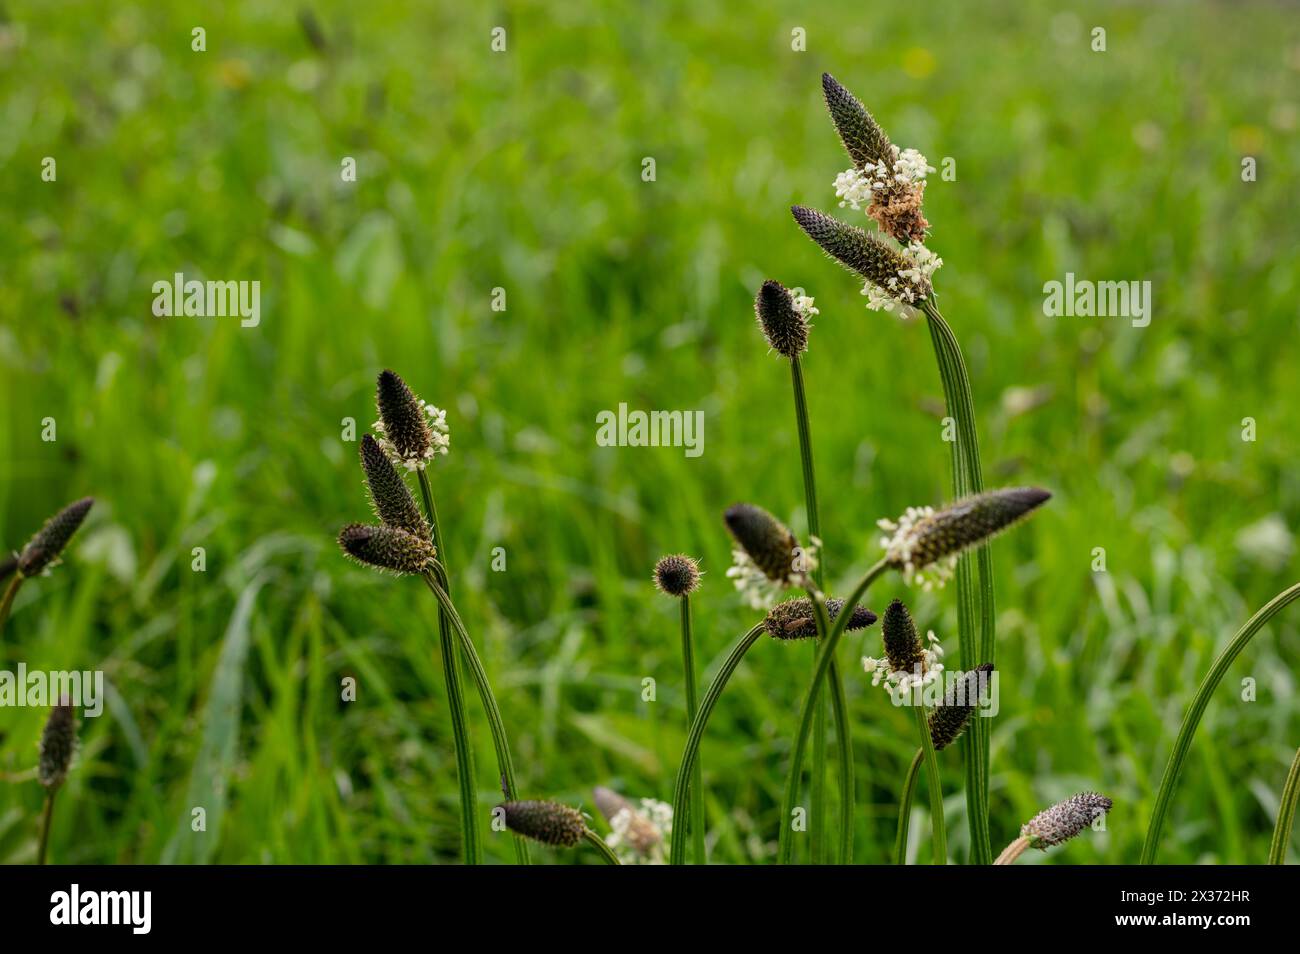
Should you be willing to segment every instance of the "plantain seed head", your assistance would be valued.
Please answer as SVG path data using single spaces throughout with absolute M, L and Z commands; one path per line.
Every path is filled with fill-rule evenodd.
M 755 309 L 758 322 L 766 339 L 773 350 L 786 357 L 792 359 L 806 351 L 810 328 L 807 317 L 816 312 L 811 299 L 803 295 L 796 299 L 788 289 L 778 281 L 768 279 L 762 285 L 755 301 Z
M 817 636 L 813 604 L 808 597 L 799 597 L 780 602 L 768 612 L 763 624 L 768 635 L 776 639 L 789 640 L 811 638 Z M 864 606 L 859 605 L 854 608 L 846 627 L 848 631 L 860 630 L 873 624 L 877 619 L 877 615 Z M 830 622 L 834 622 L 843 608 L 844 600 L 835 598 L 825 600 Z
M 377 441 L 369 434 L 365 434 L 361 442 L 360 455 L 370 496 L 376 515 L 386 526 L 404 530 L 426 540 L 431 539 L 430 529 L 422 515 L 407 484 Z
M 350 524 L 342 529 L 339 535 L 339 543 L 345 554 L 357 561 L 373 568 L 398 574 L 419 574 L 431 568 L 436 556 L 435 549 L 430 542 L 404 530 L 393 527 Z
M 678 554 L 663 557 L 657 563 L 654 572 L 654 582 L 657 589 L 664 594 L 676 597 L 687 596 L 698 588 L 701 576 L 697 560 L 685 555 Z
M 65 779 L 77 747 L 76 720 L 74 708 L 65 694 L 53 708 L 43 730 L 39 746 L 38 779 L 43 787 L 50 791 L 58 788 Z
M 1060 844 L 1078 835 L 1093 825 L 1096 820 L 1109 812 L 1113 804 L 1110 798 L 1094 792 L 1084 792 L 1073 796 L 1041 812 L 1021 828 L 1021 835 L 1029 840 L 1031 847 L 1043 849 Z
M 86 497 L 68 505 L 46 521 L 42 527 L 25 546 L 19 557 L 17 565 L 18 572 L 25 577 L 36 576 L 47 568 L 57 564 L 59 557 L 93 505 L 93 498 Z
M 576 809 L 551 801 L 524 800 L 504 803 L 502 806 L 506 827 L 518 834 L 548 845 L 559 847 L 573 847 L 582 840 L 587 830 L 584 818 Z
M 934 709 L 929 718 L 929 727 L 934 748 L 941 751 L 959 738 L 969 723 L 976 708 L 980 703 L 981 692 L 987 683 L 988 675 L 994 668 L 992 664 L 985 664 L 967 672 L 948 690 L 940 704 Z

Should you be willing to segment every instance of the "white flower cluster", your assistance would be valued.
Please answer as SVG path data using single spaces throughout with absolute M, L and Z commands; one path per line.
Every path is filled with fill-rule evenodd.
M 909 585 L 919 583 L 925 591 L 943 587 L 954 574 L 958 557 L 954 554 L 923 567 L 917 568 L 912 561 L 912 552 L 918 538 L 920 524 L 934 515 L 934 509 L 928 506 L 920 507 L 910 507 L 895 521 L 881 519 L 877 521 L 877 526 L 891 535 L 881 539 L 887 561 L 892 564 L 901 567 L 905 581 Z
M 425 469 L 429 461 L 439 454 L 444 455 L 449 454 L 449 428 L 446 421 L 446 411 L 426 402 L 421 399 L 417 399 L 420 409 L 429 416 L 430 442 L 422 457 L 414 456 L 403 457 L 397 450 L 392 441 L 387 438 L 384 424 L 382 420 L 374 422 L 372 428 L 377 436 L 376 441 L 396 465 L 405 467 L 408 472 Z
M 795 312 L 803 318 L 805 322 L 810 321 L 812 317 L 819 314 L 819 310 L 814 305 L 814 298 L 802 294 L 792 295 L 792 304 Z
M 925 180 L 928 173 L 936 171 L 928 162 L 925 156 L 915 149 L 900 150 L 897 146 L 891 145 L 891 156 L 888 162 L 883 159 L 874 164 L 867 164 L 861 169 L 853 167 L 838 174 L 834 182 L 835 194 L 840 200 L 840 207 L 850 206 L 855 211 L 871 205 L 875 193 L 887 189 L 910 186 Z
M 822 542 L 819 538 L 811 537 L 809 547 L 796 549 L 791 574 L 786 580 L 772 581 L 752 560 L 742 548 L 732 548 L 733 564 L 726 572 L 726 576 L 734 581 L 735 588 L 741 593 L 746 605 L 756 610 L 770 610 L 790 586 L 802 585 L 817 566 L 817 554 Z
M 889 279 L 889 288 L 882 287 L 868 280 L 860 293 L 868 298 L 867 307 L 872 310 L 896 311 L 900 318 L 909 319 L 918 314 L 914 305 L 924 297 L 923 289 L 928 287 L 932 276 L 943 264 L 943 259 L 921 243 L 913 242 L 906 247 L 906 255 L 913 263 L 912 267 L 899 270 L 898 277 Z
M 883 683 L 889 692 L 904 692 L 914 687 L 927 685 L 939 679 L 944 669 L 942 661 L 944 654 L 941 643 L 932 630 L 927 632 L 927 644 L 922 652 L 923 661 L 919 672 L 890 671 L 888 660 L 884 658 L 879 659 L 867 656 L 862 659 L 864 671 L 872 675 L 872 686 L 879 686 Z
M 645 798 L 640 800 L 640 812 L 628 806 L 621 809 L 610 820 L 611 834 L 604 839 L 623 864 L 664 864 L 670 845 L 673 823 L 673 810 L 671 805 L 654 799 Z

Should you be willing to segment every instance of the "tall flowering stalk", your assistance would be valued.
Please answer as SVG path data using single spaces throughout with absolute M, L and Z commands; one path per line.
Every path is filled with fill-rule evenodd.
M 949 415 L 956 422 L 957 434 L 951 454 L 953 496 L 962 497 L 981 492 L 983 485 L 971 389 L 959 343 L 936 305 L 931 277 L 943 261 L 925 246 L 928 224 L 921 211 L 926 175 L 931 170 L 923 155 L 896 147 L 861 102 L 829 75 L 823 74 L 823 92 L 832 121 L 854 165 L 836 179 L 835 188 L 842 205 L 865 209 L 886 236 L 905 246 L 900 249 L 821 213 L 796 207 L 794 214 L 801 227 L 826 253 L 863 278 L 868 307 L 905 316 L 926 315 Z M 987 549 L 981 546 L 973 554 L 979 589 L 966 556 L 956 566 L 959 638 L 963 665 L 970 669 L 979 660 L 995 660 L 992 566 Z M 966 792 L 973 862 L 985 864 L 992 860 L 987 813 L 988 725 L 981 719 L 967 739 Z
M 359 456 L 379 526 L 352 524 L 340 531 L 339 542 L 347 556 L 380 571 L 420 577 L 438 601 L 440 652 L 448 694 L 460 790 L 462 838 L 466 863 L 477 864 L 481 859 L 474 782 L 474 765 L 460 671 L 461 656 L 468 665 L 489 722 L 505 796 L 512 799 L 517 789 L 513 764 L 500 710 L 479 655 L 450 597 L 440 525 L 425 469 L 430 461 L 446 453 L 450 442 L 444 412 L 418 399 L 400 377 L 387 369 L 378 377 L 377 402 L 380 418 L 374 428 L 379 437 L 364 435 Z M 417 473 L 427 511 L 422 514 L 398 468 Z M 522 864 L 530 863 L 527 846 L 522 838 L 515 839 L 516 859 Z
M 696 717 L 698 709 L 695 656 L 692 626 L 690 596 L 699 587 L 700 573 L 697 562 L 690 557 L 678 554 L 662 557 L 655 566 L 654 585 L 662 593 L 679 600 L 680 623 L 685 691 L 689 725 Z M 689 820 L 689 831 L 693 845 L 696 864 L 706 864 L 704 797 L 701 766 L 697 761 L 692 772 Z
M 820 548 L 821 536 L 809 417 L 801 358 L 808 345 L 811 318 L 819 313 L 813 298 L 803 294 L 795 295 L 777 280 L 763 282 L 756 298 L 755 311 L 759 326 L 770 347 L 789 362 L 796 423 L 799 440 L 806 515 L 810 541 Z M 851 862 L 854 792 L 852 745 L 843 684 L 836 661 L 832 658 L 830 674 L 840 773 L 840 838 L 838 860 L 842 865 Z M 816 708 L 813 730 L 812 808 L 811 817 L 812 860 L 815 865 L 824 861 L 826 803 L 826 745 L 825 704 Z M 824 562 L 820 559 L 810 573 L 818 590 L 824 590 Z M 821 630 L 819 637 L 824 639 L 826 632 Z
M 61 555 L 93 505 L 93 498 L 86 497 L 70 504 L 48 519 L 20 552 L 5 561 L 5 573 L 0 579 L 9 578 L 0 599 L 0 634 L 2 634 L 18 591 L 25 580 L 39 575 L 58 565 Z

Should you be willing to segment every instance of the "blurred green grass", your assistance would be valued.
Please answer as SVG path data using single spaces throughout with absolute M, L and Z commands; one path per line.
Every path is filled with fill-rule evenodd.
M 946 495 L 948 450 L 940 438 L 941 390 L 923 327 L 865 311 L 855 283 L 805 241 L 787 215 L 793 202 L 834 210 L 832 178 L 847 165 L 820 103 L 819 72 L 829 70 L 865 101 L 897 141 L 958 165 L 927 192 L 942 306 L 967 351 L 989 483 L 1036 482 L 1057 493 L 1041 517 L 996 544 L 1002 710 L 992 732 L 992 835 L 999 848 L 1037 808 L 1086 787 L 1115 797 L 1107 831 L 1032 862 L 1136 862 L 1156 785 L 1186 703 L 1215 651 L 1254 608 L 1297 578 L 1291 530 L 1300 518 L 1294 188 L 1300 36 L 1284 3 L 1086 4 L 881 5 L 849 15 L 842 4 L 647 3 L 615 11 L 567 1 L 469 7 L 381 1 L 310 6 L 325 43 L 314 47 L 292 5 L 242 2 L 195 14 L 187 4 L 8 4 L 0 23 L 0 183 L 9 217 L 0 235 L 0 543 L 18 547 L 50 511 L 84 493 L 100 501 L 64 568 L 24 588 L 2 645 L 33 668 L 104 668 L 112 689 L 106 716 L 83 724 L 83 752 L 58 808 L 51 855 L 64 862 L 436 862 L 457 854 L 454 770 L 428 594 L 343 563 L 332 535 L 367 510 L 344 418 L 370 425 L 374 374 L 390 365 L 450 415 L 453 452 L 433 472 L 459 604 L 497 687 L 525 794 L 589 805 L 593 784 L 667 800 L 685 732 L 674 607 L 648 584 L 659 554 L 694 552 L 708 573 L 696 610 L 701 658 L 711 666 L 753 620 L 728 587 L 723 507 L 750 499 L 802 527 L 802 496 L 787 373 L 753 328 L 751 296 L 765 276 L 808 288 L 821 310 L 806 361 L 829 577 L 842 587 L 876 555 L 875 519 Z M 1300 641 L 1289 617 L 1245 652 L 1211 706 L 1175 801 L 1161 862 L 1261 862 L 1300 725 L 1292 669 Z M 704 750 L 714 860 L 760 863 L 774 854 L 787 747 L 811 660 L 805 648 L 766 643 L 750 656 L 718 708 Z M 855 666 L 876 631 L 845 649 L 860 783 L 857 860 L 886 861 L 912 730 Z M 262 324 L 153 318 L 151 284 L 180 270 L 190 277 L 262 281 Z M 1043 317 L 1042 284 L 1069 271 L 1086 278 L 1152 280 L 1154 321 Z M 705 410 L 705 453 L 595 446 L 595 414 L 618 407 Z M 39 786 L 0 782 L 0 860 L 32 860 Z M 30 769 L 44 712 L 10 708 L 0 718 L 0 774 Z M 956 651 L 953 593 L 914 598 L 918 617 Z M 954 855 L 966 855 L 959 754 L 943 761 Z M 490 736 L 472 699 L 483 813 L 497 800 Z M 484 828 L 490 859 L 509 861 L 510 847 Z M 194 804 L 208 808 L 208 834 L 188 831 Z M 338 701 L 343 677 L 358 678 L 358 702 Z M 1258 158 L 1258 182 L 1240 181 L 1244 155 Z M 503 24 L 509 50 L 492 53 L 489 30 Z M 42 157 L 57 158 L 58 182 L 40 181 Z M 358 182 L 339 181 L 342 157 L 356 158 Z M 1092 27 L 1107 28 L 1107 52 L 1089 50 Z M 207 29 L 207 52 L 190 51 L 192 27 Z M 1257 679 L 1258 701 L 1240 701 L 1243 677 Z M 658 702 L 641 702 L 642 679 L 657 680 Z M 790 50 L 793 28 L 807 30 L 808 52 Z M 506 548 L 507 572 L 489 569 L 495 546 Z M 1107 573 L 1092 573 L 1093 548 L 1105 547 Z M 40 440 L 44 417 L 57 420 L 58 441 Z M 907 595 L 895 580 L 871 601 Z

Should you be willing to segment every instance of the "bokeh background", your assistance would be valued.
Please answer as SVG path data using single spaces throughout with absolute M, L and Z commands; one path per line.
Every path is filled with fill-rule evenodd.
M 874 520 L 948 495 L 940 384 L 924 325 L 866 311 L 856 283 L 805 240 L 786 211 L 795 201 L 836 212 L 831 180 L 848 165 L 821 103 L 819 73 L 828 69 L 870 106 L 896 142 L 957 163 L 954 182 L 933 175 L 926 208 L 944 265 L 935 284 L 970 365 L 988 484 L 1041 483 L 1057 496 L 1030 524 L 995 543 L 1001 711 L 992 731 L 991 811 L 995 851 L 1040 807 L 1086 787 L 1114 796 L 1108 830 L 1021 863 L 1135 863 L 1177 723 L 1216 650 L 1257 606 L 1300 576 L 1293 538 L 1300 513 L 1296 226 L 1300 39 L 1293 3 L 732 4 L 717 2 L 432 4 L 372 0 L 366 4 L 6 3 L 0 18 L 0 468 L 0 545 L 17 548 L 61 504 L 88 493 L 99 501 L 63 567 L 23 589 L 2 643 L 8 666 L 104 669 L 110 686 L 106 715 L 83 723 L 80 759 L 58 804 L 50 854 L 63 862 L 441 862 L 457 857 L 456 788 L 431 598 L 418 583 L 376 576 L 341 559 L 333 535 L 368 512 L 344 418 L 370 426 L 375 373 L 390 365 L 449 416 L 453 450 L 433 471 L 458 602 L 488 664 L 512 737 L 523 792 L 591 808 L 592 785 L 668 800 L 685 733 L 676 608 L 648 582 L 657 556 L 683 550 L 704 560 L 696 632 L 707 674 L 755 617 L 730 589 L 723 508 L 750 499 L 805 527 L 788 372 L 756 333 L 751 298 L 766 276 L 806 288 L 821 309 L 806 360 L 829 575 L 840 591 L 879 554 Z M 1300 624 L 1293 612 L 1254 640 L 1213 699 L 1176 797 L 1161 862 L 1262 862 L 1300 726 L 1295 690 Z M 746 661 L 718 708 L 704 749 L 711 859 L 732 864 L 773 858 L 789 742 L 812 659 L 809 646 L 763 643 Z M 843 646 L 858 760 L 857 861 L 888 860 L 902 773 L 915 748 L 911 718 L 871 687 L 856 660 L 879 649 L 877 628 Z M 32 861 L 42 792 L 30 776 L 44 711 L 0 711 L 0 860 Z M 262 323 L 153 317 L 151 284 L 180 270 L 190 278 L 261 281 Z M 1042 284 L 1070 271 L 1083 279 L 1152 281 L 1154 320 L 1044 317 Z M 596 413 L 618 407 L 705 411 L 705 450 L 597 447 Z M 871 603 L 901 595 L 956 655 L 955 592 L 920 595 L 889 579 Z M 967 854 L 960 753 L 942 759 L 953 855 Z M 470 691 L 482 813 L 498 801 L 489 732 Z M 920 798 L 911 855 L 930 858 Z M 511 848 L 484 826 L 489 859 L 508 862 Z M 539 861 L 590 863 L 590 855 L 537 851 Z M 193 805 L 207 808 L 207 834 L 189 832 Z M 358 679 L 358 701 L 340 702 L 343 677 Z M 340 181 L 342 158 L 356 158 L 358 182 Z M 40 180 L 43 157 L 57 159 L 57 182 Z M 495 26 L 506 27 L 507 52 L 490 51 Z M 1257 160 L 1258 181 L 1242 182 L 1242 158 Z M 206 573 L 191 570 L 192 548 L 206 548 Z M 505 547 L 507 571 L 491 571 L 492 548 Z

